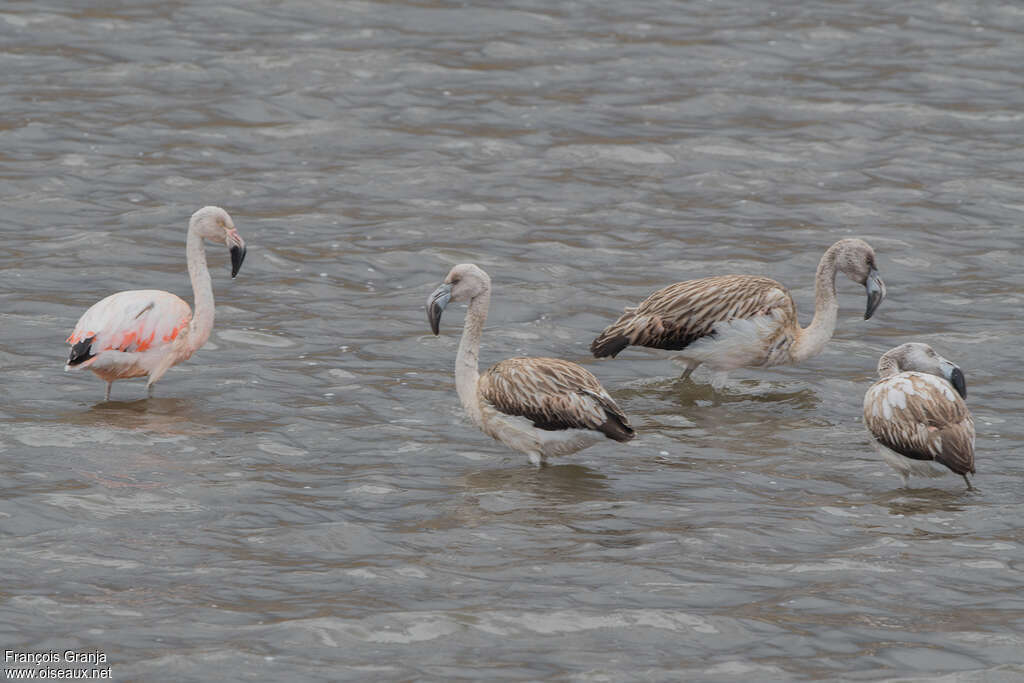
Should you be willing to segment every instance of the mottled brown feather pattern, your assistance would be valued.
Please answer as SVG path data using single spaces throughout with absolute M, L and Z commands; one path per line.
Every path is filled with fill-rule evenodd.
M 974 423 L 965 402 L 951 391 L 946 392 L 920 377 L 904 374 L 898 377 L 909 379 L 916 393 L 907 396 L 905 407 L 901 408 L 890 401 L 891 417 L 885 417 L 882 404 L 886 399 L 886 385 L 892 378 L 882 379 L 869 389 L 869 400 L 865 402 L 864 417 L 867 428 L 880 443 L 893 451 L 911 459 L 941 462 L 957 474 L 974 473 Z
M 591 351 L 596 357 L 614 356 L 629 344 L 669 350 L 682 350 L 701 337 L 712 335 L 716 323 L 782 312 L 784 326 L 795 325 L 797 318 L 795 305 L 787 290 L 778 282 L 769 278 L 743 275 L 727 275 L 698 279 L 674 284 L 653 293 L 635 308 L 627 310 L 618 320 L 603 331 L 591 344 Z
M 532 421 L 537 428 L 546 430 L 585 429 L 596 430 L 617 441 L 629 441 L 635 434 L 626 416 L 602 387 L 594 375 L 574 363 L 552 358 L 511 358 L 496 364 L 483 373 L 478 384 L 480 396 L 504 414 L 524 417 Z

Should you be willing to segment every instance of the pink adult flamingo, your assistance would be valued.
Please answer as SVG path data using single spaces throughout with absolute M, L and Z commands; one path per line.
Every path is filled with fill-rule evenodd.
M 223 208 L 208 206 L 195 212 L 190 218 L 186 244 L 187 263 L 195 302 L 195 315 L 186 302 L 170 292 L 159 290 L 129 290 L 110 295 L 90 307 L 78 321 L 67 341 L 72 346 L 65 370 L 88 368 L 107 383 L 105 400 L 109 400 L 113 381 L 148 375 L 147 395 L 152 398 L 154 385 L 169 368 L 187 359 L 207 341 L 214 325 L 214 300 L 203 240 L 229 245 L 233 278 L 238 274 L 246 253 L 245 243 L 237 231 L 229 214 Z

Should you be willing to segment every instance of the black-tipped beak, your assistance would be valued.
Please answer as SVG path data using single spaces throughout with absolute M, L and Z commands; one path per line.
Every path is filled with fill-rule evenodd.
M 440 318 L 443 311 L 451 299 L 452 284 L 442 284 L 429 296 L 427 303 L 427 316 L 433 334 L 438 335 Z
M 246 248 L 243 246 L 233 246 L 230 248 L 231 264 L 231 277 L 234 278 L 238 273 L 244 260 L 246 253 Z
M 962 371 L 959 367 L 954 366 L 949 377 L 949 381 L 957 392 L 962 398 L 966 399 L 966 386 L 965 377 Z
M 870 319 L 886 295 L 886 287 L 877 270 L 871 267 L 865 285 L 867 296 L 867 304 L 864 319 Z

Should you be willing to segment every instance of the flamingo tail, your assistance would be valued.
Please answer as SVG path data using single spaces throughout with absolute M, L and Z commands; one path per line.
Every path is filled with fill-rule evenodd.
M 91 346 L 96 337 L 90 337 L 72 345 L 67 365 L 72 366 L 80 365 L 94 356 L 91 352 Z

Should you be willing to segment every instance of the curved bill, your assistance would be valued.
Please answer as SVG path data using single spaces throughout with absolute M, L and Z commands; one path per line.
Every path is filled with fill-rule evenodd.
M 865 320 L 870 319 L 886 295 L 886 289 L 885 285 L 876 269 L 871 268 L 865 283 L 865 287 L 867 294 L 867 304 L 864 316 Z
M 244 260 L 246 253 L 246 247 L 233 246 L 230 248 L 231 264 L 231 277 L 234 278 L 238 273 Z
M 429 296 L 427 303 L 427 317 L 433 334 L 439 335 L 439 322 L 443 311 L 451 299 L 452 284 L 442 284 Z
M 957 392 L 962 398 L 966 399 L 966 386 L 965 377 L 961 369 L 954 365 L 952 370 L 949 375 L 949 381 Z

